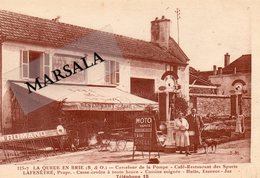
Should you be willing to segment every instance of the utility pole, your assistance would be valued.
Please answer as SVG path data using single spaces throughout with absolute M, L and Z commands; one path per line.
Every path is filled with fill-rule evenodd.
M 175 11 L 177 20 L 177 27 L 178 41 L 178 46 L 179 44 L 179 19 L 181 18 L 180 15 L 180 10 L 178 7 Z

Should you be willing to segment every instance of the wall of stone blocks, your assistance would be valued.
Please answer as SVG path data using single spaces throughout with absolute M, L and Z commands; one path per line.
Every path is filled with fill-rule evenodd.
M 231 110 L 230 98 L 228 97 L 197 97 L 197 109 L 198 113 L 202 115 L 206 115 L 210 113 L 218 116 L 229 115 Z
M 209 114 L 213 114 L 217 116 L 230 116 L 231 112 L 231 101 L 230 96 L 216 95 L 211 95 L 213 96 L 207 95 L 190 95 L 190 106 L 192 107 L 196 107 L 197 109 L 198 114 L 202 115 L 200 116 L 205 116 Z M 251 98 L 247 97 L 243 97 L 242 106 L 243 115 L 247 116 L 245 117 L 250 117 L 251 115 Z
M 243 113 L 246 117 L 250 117 L 251 115 L 251 98 L 247 97 L 244 97 L 242 101 L 242 109 Z

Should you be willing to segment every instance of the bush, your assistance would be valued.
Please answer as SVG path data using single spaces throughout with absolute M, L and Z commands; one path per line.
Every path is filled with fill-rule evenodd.
M 180 97 L 176 97 L 175 104 L 175 110 L 176 114 L 180 112 L 184 113 L 184 115 L 186 115 L 188 110 L 188 103 L 184 98 Z

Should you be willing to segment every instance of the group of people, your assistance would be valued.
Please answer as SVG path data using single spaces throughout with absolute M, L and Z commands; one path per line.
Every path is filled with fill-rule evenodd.
M 197 114 L 197 110 L 194 108 L 191 109 L 191 114 L 190 114 L 185 117 L 183 113 L 179 112 L 177 117 L 174 121 L 175 139 L 177 149 L 182 153 L 185 151 L 186 155 L 192 154 L 190 152 L 190 147 L 194 145 L 194 151 L 196 154 L 198 150 L 198 146 L 201 145 L 201 132 L 204 126 L 204 124 L 202 118 L 198 115 Z

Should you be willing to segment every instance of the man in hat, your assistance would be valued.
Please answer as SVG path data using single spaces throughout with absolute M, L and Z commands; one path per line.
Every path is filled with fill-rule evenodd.
M 197 110 L 194 108 L 191 109 L 191 114 L 189 114 L 186 118 L 189 124 L 189 129 L 190 141 L 190 145 L 194 145 L 194 152 L 197 153 L 198 147 L 200 144 L 201 146 L 201 132 L 204 126 L 203 120 L 202 120 L 201 116 L 197 115 Z

